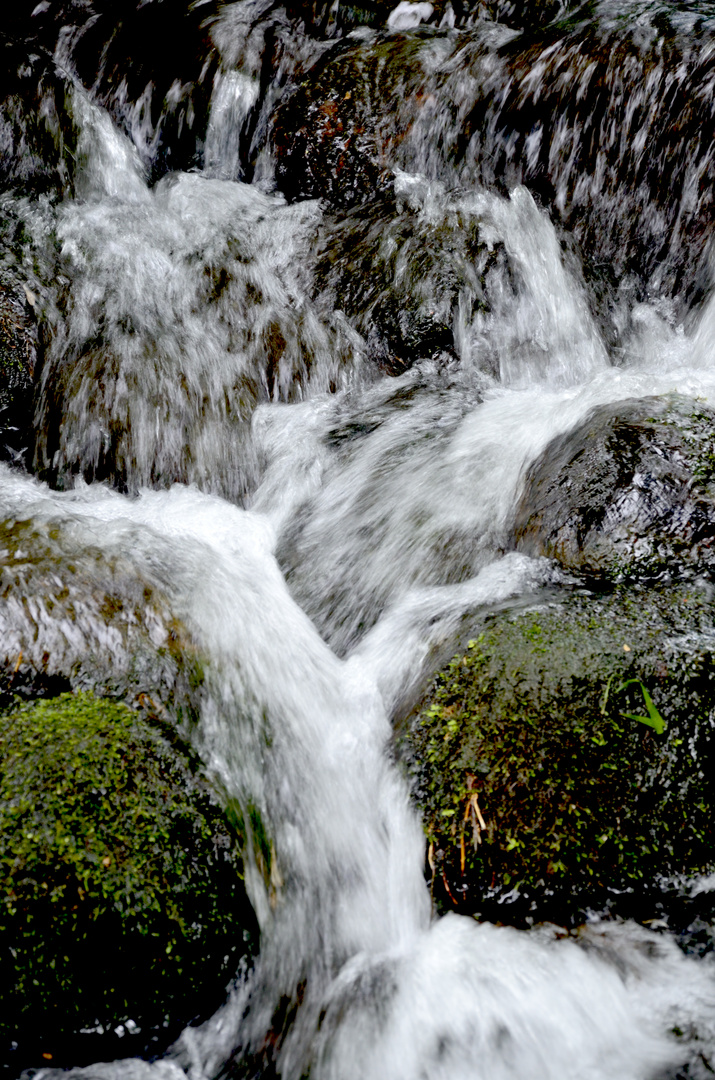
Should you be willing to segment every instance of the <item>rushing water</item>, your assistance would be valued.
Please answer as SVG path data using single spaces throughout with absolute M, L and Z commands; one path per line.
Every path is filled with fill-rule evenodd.
M 692 112 L 712 111 L 710 17 L 634 6 L 617 51 L 618 17 L 604 4 L 601 22 L 570 23 L 518 69 L 514 31 L 486 22 L 460 30 L 450 4 L 440 31 L 387 39 L 391 50 L 418 48 L 425 111 L 395 158 L 389 197 L 377 191 L 347 214 L 310 198 L 288 204 L 274 185 L 269 123 L 281 98 L 326 52 L 340 24 L 297 25 L 283 9 L 243 1 L 199 19 L 197 3 L 183 16 L 209 40 L 200 62 L 179 52 L 175 74 L 117 75 L 122 35 L 109 37 L 96 78 L 86 76 L 92 36 L 110 16 L 100 4 L 86 24 L 47 2 L 37 7 L 36 67 L 53 41 L 56 65 L 37 91 L 51 148 L 36 168 L 57 191 L 31 199 L 16 186 L 31 138 L 19 96 L 6 124 L 4 216 L 23 229 L 14 267 L 44 325 L 46 341 L 29 463 L 42 481 L 7 465 L 0 466 L 1 517 L 61 531 L 66 559 L 119 555 L 167 598 L 205 661 L 193 744 L 225 797 L 256 808 L 272 841 L 270 865 L 249 845 L 246 883 L 261 929 L 260 955 L 216 1016 L 184 1034 L 162 1060 L 98 1065 L 80 1075 L 117 1080 L 208 1080 L 221 1074 L 400 1080 L 631 1080 L 710 1075 L 715 1045 L 715 981 L 710 963 L 686 957 L 669 937 L 629 924 L 593 923 L 574 936 L 547 928 L 524 932 L 451 915 L 435 920 L 423 877 L 424 839 L 404 781 L 387 754 L 392 718 L 422 679 L 431 656 L 455 638 L 461 619 L 561 582 L 554 564 L 514 554 L 511 532 L 525 470 L 555 435 L 575 428 L 595 404 L 675 391 L 715 403 L 715 300 L 698 309 L 682 296 L 708 292 L 696 275 L 710 273 L 706 197 L 692 176 L 709 177 L 711 143 L 670 148 L 678 191 L 668 203 L 668 175 L 647 196 L 642 161 L 661 115 L 674 107 L 662 88 L 692 79 Z M 593 138 L 568 104 L 587 98 L 593 40 L 611 50 L 593 108 L 605 132 L 604 161 L 576 162 L 576 148 Z M 520 160 L 505 120 L 533 107 L 541 92 L 554 112 L 550 140 L 535 127 Z M 569 225 L 590 257 L 616 265 L 605 302 L 564 237 Z M 548 141 L 553 212 L 539 206 L 527 184 Z M 471 139 L 458 170 L 438 162 L 467 118 L 471 93 Z M 616 162 L 614 125 L 624 104 L 629 90 L 633 134 Z M 657 232 L 661 262 L 634 279 L 632 265 Z M 34 614 L 56 650 L 76 630 Z M 683 254 L 685 219 L 700 221 L 699 252 Z M 635 94 L 637 49 L 658 54 Z M 363 29 L 350 47 L 368 54 L 377 36 Z M 474 83 L 487 72 L 494 97 L 488 107 Z M 73 131 L 72 162 L 51 155 Z M 1 644 L 9 659 L 19 651 L 8 630 Z

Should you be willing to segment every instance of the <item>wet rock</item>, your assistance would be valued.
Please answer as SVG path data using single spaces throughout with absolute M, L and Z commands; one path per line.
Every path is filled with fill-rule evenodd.
M 457 360 L 463 368 L 512 385 L 530 384 L 538 372 L 546 382 L 568 382 L 606 366 L 605 350 L 590 311 L 585 284 L 576 259 L 566 266 L 560 242 L 549 220 L 524 186 L 513 190 L 509 199 L 483 191 L 470 193 L 449 191 L 441 182 L 397 172 L 390 195 L 352 209 L 341 216 L 327 215 L 321 228 L 315 279 L 322 305 L 345 313 L 366 344 L 365 354 L 393 374 L 398 374 L 419 359 Z
M 255 925 L 243 888 L 239 841 L 209 788 L 196 774 L 196 761 L 167 734 L 128 707 L 81 693 L 9 708 L 0 718 L 0 951 L 3 975 L 0 991 L 0 1060 L 7 1067 L 72 1066 L 134 1053 L 159 1053 L 192 1018 L 208 1016 L 220 1003 L 242 957 L 255 946 Z
M 289 198 L 322 197 L 336 207 L 345 208 L 364 202 L 377 192 L 390 190 L 391 166 L 397 163 L 391 147 L 395 139 L 399 140 L 402 126 L 395 127 L 395 119 L 404 110 L 397 109 L 403 95 L 413 98 L 415 93 L 410 73 L 418 59 L 423 44 L 419 36 L 407 38 L 376 39 L 368 44 L 345 43 L 334 49 L 311 70 L 309 77 L 276 113 L 272 138 L 276 156 L 276 176 L 280 187 Z M 398 64 L 403 66 L 403 77 L 399 76 Z M 378 71 L 386 74 L 378 81 Z
M 457 370 L 437 378 L 436 364 L 425 362 L 398 378 L 381 380 L 355 410 L 348 399 L 339 402 L 320 449 L 321 481 L 319 488 L 299 503 L 280 534 L 276 554 L 292 594 L 339 656 L 347 653 L 377 621 L 382 613 L 411 587 L 457 583 L 477 572 L 484 560 L 483 545 L 475 544 L 476 516 L 468 499 L 460 502 L 460 516 L 449 513 L 465 490 L 452 461 L 449 449 L 466 413 L 481 400 L 482 387 L 477 380 L 466 381 Z
M 172 48 L 156 48 L 167 32 L 167 11 L 160 5 L 134 1 L 93 4 L 92 17 L 84 19 L 74 11 L 69 18 L 85 24 L 75 38 L 72 60 L 84 85 L 108 111 L 120 129 L 132 138 L 153 182 L 172 170 L 197 168 L 202 164 L 213 82 L 219 60 L 211 43 L 209 27 L 219 5 L 181 5 L 171 22 Z
M 713 757 L 715 753 L 715 638 L 711 591 L 681 586 L 668 589 L 621 589 L 610 595 L 568 594 L 519 612 L 502 612 L 473 627 L 471 641 L 437 677 L 422 704 L 398 734 L 398 747 L 409 762 L 429 842 L 429 868 L 436 902 L 494 920 L 577 922 L 591 909 L 644 920 L 667 918 L 671 901 L 675 926 L 688 938 L 698 938 L 703 899 L 690 905 L 684 880 L 713 870 Z
M 288 0 L 284 4 L 259 2 L 226 5 L 214 0 L 189 8 L 172 24 L 173 48 L 164 54 L 153 46 L 165 31 L 166 12 L 152 3 L 93 3 L 91 9 L 41 13 L 42 37 L 47 43 L 70 22 L 77 23 L 71 38 L 65 28 L 61 46 L 66 50 L 71 39 L 72 62 L 84 84 L 134 142 L 153 182 L 169 171 L 207 166 L 213 175 L 249 180 L 266 165 L 262 157 L 274 110 L 284 93 L 289 92 L 307 75 L 327 48 L 357 29 L 409 26 L 465 26 L 486 17 L 520 28 L 547 22 L 563 9 L 558 0 L 484 2 L 439 0 L 429 4 L 405 3 L 395 23 L 396 0 L 359 0 L 337 5 L 326 0 Z M 223 150 L 217 154 L 217 134 Z
M 564 16 L 571 10 L 578 7 L 577 3 L 566 0 L 538 0 L 534 3 L 522 0 L 484 0 L 477 5 L 456 3 L 455 16 L 456 25 L 468 25 L 474 21 L 475 16 L 486 16 L 512 28 L 532 31 L 557 19 Z
M 9 518 L 0 524 L 0 705 L 8 706 L 17 694 L 30 699 L 71 689 L 89 690 L 147 707 L 156 713 L 190 721 L 192 692 L 202 682 L 202 663 L 185 629 L 175 618 L 164 595 L 123 556 L 77 543 L 71 525 Z
M 64 189 L 74 170 L 74 134 L 70 112 L 65 109 L 65 96 L 78 81 L 108 109 L 116 123 L 132 137 L 155 180 L 169 169 L 188 168 L 200 161 L 216 60 L 205 26 L 211 13 L 204 4 L 196 12 L 188 5 L 172 5 L 172 49 L 156 49 L 156 42 L 166 34 L 167 9 L 135 0 L 98 0 L 92 3 L 51 3 L 23 9 L 4 20 L 0 42 L 4 60 L 0 82 L 0 162 L 12 179 L 30 175 L 38 186 Z
M 278 184 L 290 198 L 319 196 L 342 208 L 369 200 L 395 168 L 446 180 L 449 187 L 479 185 L 505 193 L 524 183 L 559 223 L 573 233 L 596 278 L 602 278 L 604 266 L 618 284 L 633 279 L 640 298 L 654 294 L 675 296 L 686 287 L 685 302 L 701 300 L 708 288 L 713 216 L 713 154 L 700 135 L 712 112 L 713 22 L 694 12 L 685 20 L 676 4 L 647 12 L 640 3 L 617 5 L 601 0 L 532 33 L 519 35 L 499 24 L 483 20 L 464 32 L 419 29 L 404 35 L 376 35 L 340 44 L 312 68 L 309 77 L 276 112 L 273 136 Z
M 709 573 L 715 568 L 715 413 L 698 401 L 672 397 L 628 401 L 597 407 L 577 430 L 554 440 L 528 474 L 516 521 L 517 547 L 526 554 L 554 557 L 568 568 L 615 579 Z
M 497 307 L 516 276 L 503 244 L 495 241 L 486 209 L 467 197 L 451 197 L 440 188 L 398 179 L 389 198 L 375 201 L 339 217 L 329 218 L 323 227 L 316 269 L 316 285 L 328 307 L 339 307 L 365 341 L 367 356 L 391 374 L 399 374 L 419 359 L 459 355 L 466 364 L 472 360 L 472 345 L 493 306 Z
M 76 132 L 66 99 L 69 88 L 64 74 L 53 63 L 50 55 L 43 51 L 37 52 L 16 40 L 0 35 L 0 183 L 3 188 L 14 187 L 25 193 L 56 195 L 71 189 Z
M 39 475 L 60 489 L 73 487 L 77 475 L 88 481 L 107 480 L 122 491 L 189 483 L 239 502 L 255 484 L 258 467 L 251 441 L 251 418 L 256 406 L 271 401 L 293 402 L 311 394 L 333 391 L 350 383 L 363 363 L 359 343 L 341 315 L 312 304 L 312 246 L 322 213 L 313 203 L 290 207 L 250 186 L 186 174 L 169 178 L 150 191 L 130 168 L 126 181 L 133 186 L 135 201 L 106 200 L 99 206 L 79 201 L 63 208 L 58 230 L 65 257 L 61 265 L 65 283 L 57 298 L 58 309 L 38 391 L 37 426 L 34 466 Z M 88 172 L 87 183 L 102 184 L 101 157 Z M 97 150 L 88 135 L 88 155 Z
M 32 440 L 31 428 L 34 385 L 38 340 L 37 327 L 31 308 L 37 297 L 29 289 L 20 296 L 14 282 L 7 280 L 0 270 L 0 458 L 7 460 L 21 460 L 26 457 Z

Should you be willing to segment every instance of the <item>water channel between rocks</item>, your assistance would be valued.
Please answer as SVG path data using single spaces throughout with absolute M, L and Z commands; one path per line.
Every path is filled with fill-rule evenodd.
M 457 643 L 463 620 L 567 586 L 570 578 L 553 561 L 516 552 L 512 532 L 526 472 L 556 436 L 576 430 L 597 405 L 674 394 L 715 406 L 715 299 L 709 299 L 709 248 L 692 257 L 673 231 L 670 255 L 661 236 L 663 282 L 644 287 L 623 256 L 600 308 L 567 227 L 586 251 L 597 231 L 597 197 L 574 225 L 562 211 L 564 194 L 588 183 L 560 172 L 553 212 L 525 166 L 500 189 L 483 168 L 435 166 L 465 115 L 469 80 L 498 80 L 497 62 L 513 64 L 514 31 L 494 22 L 466 30 L 445 25 L 385 39 L 420 44 L 422 112 L 387 164 L 362 204 L 341 207 L 303 196 L 289 203 L 275 186 L 268 128 L 283 89 L 318 59 L 327 42 L 289 35 L 288 15 L 271 24 L 283 50 L 272 90 L 257 69 L 256 27 L 269 9 L 243 1 L 216 14 L 204 162 L 185 158 L 160 177 L 156 114 L 124 92 L 87 91 L 74 32 L 59 33 L 55 54 L 73 131 L 72 184 L 34 197 L 8 181 L 0 203 L 15 231 L 13 265 L 45 329 L 31 452 L 0 466 L 0 509 L 6 522 L 31 522 L 35 534 L 61 537 L 65 559 L 118 558 L 165 596 L 202 659 L 203 677 L 191 739 L 207 773 L 226 799 L 256 808 L 272 846 L 270 872 L 248 845 L 245 883 L 260 926 L 260 953 L 212 1019 L 188 1028 L 158 1061 L 120 1060 L 73 1071 L 88 1080 L 206 1080 L 223 1075 L 344 1080 L 643 1080 L 710 1075 L 715 1047 L 715 977 L 710 960 L 686 956 L 671 937 L 628 922 L 594 922 L 575 935 L 547 926 L 526 931 L 433 912 L 424 874 L 425 838 L 405 779 L 388 752 L 394 717 L 419 693 L 434 657 Z M 643 187 L 627 175 L 630 197 L 611 185 L 604 200 L 600 262 L 617 259 L 605 242 L 629 215 L 646 223 L 622 229 L 620 246 L 651 252 L 659 207 L 643 210 Z M 491 137 L 508 160 L 502 119 L 486 122 L 471 148 L 478 157 Z M 363 27 L 349 45 L 364 66 L 378 34 Z M 58 648 L 72 629 L 47 620 L 47 650 Z M 645 131 L 659 103 L 633 97 Z M 185 105 L 179 72 L 165 130 Z M 676 33 L 699 43 L 685 7 Z M 293 1010 L 279 1040 L 273 1028 L 286 1000 Z M 557 80 L 545 53 L 531 77 Z M 631 4 L 645 37 L 662 32 Z M 687 213 L 698 219 L 691 183 Z M 654 67 L 651 84 L 672 77 Z M 701 178 L 711 166 L 701 146 Z M 48 1066 L 34 1080 L 61 1075 Z

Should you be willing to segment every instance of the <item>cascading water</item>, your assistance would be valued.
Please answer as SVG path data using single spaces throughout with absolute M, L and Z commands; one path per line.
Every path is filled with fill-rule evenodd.
M 154 79 L 133 96 L 108 46 L 96 82 L 85 74 L 94 27 L 110 17 L 100 4 L 86 22 L 41 3 L 16 36 L 40 19 L 34 64 L 58 27 L 56 61 L 68 95 L 59 124 L 56 92 L 43 114 L 57 150 L 59 127 L 73 134 L 72 178 L 48 155 L 46 181 L 62 193 L 27 198 L 10 169 L 2 212 L 20 237 L 6 256 L 43 323 L 46 341 L 36 400 L 34 445 L 24 458 L 41 479 L 0 466 L 1 518 L 62 534 L 66 558 L 120 557 L 163 595 L 190 633 L 205 670 L 191 702 L 199 721 L 190 736 L 214 785 L 255 824 L 246 853 L 246 885 L 261 928 L 260 955 L 213 1018 L 186 1030 L 163 1058 L 98 1065 L 71 1075 L 114 1080 L 207 1080 L 216 1076 L 501 1080 L 631 1080 L 710 1075 L 715 1052 L 715 983 L 710 962 L 686 957 L 671 938 L 627 923 L 594 922 L 574 936 L 550 927 L 524 932 L 453 915 L 433 919 L 423 875 L 424 839 L 403 778 L 387 753 L 392 718 L 422 680 L 431 656 L 455 642 L 463 618 L 557 587 L 566 579 L 554 563 L 514 553 L 511 533 L 526 470 L 556 435 L 575 429 L 595 405 L 675 391 L 715 404 L 714 301 L 695 318 L 673 286 L 709 265 L 705 195 L 695 198 L 691 170 L 709 176 L 710 143 L 686 172 L 680 209 L 658 189 L 639 224 L 645 189 L 633 183 L 671 81 L 691 64 L 700 113 L 711 41 L 688 49 L 689 17 L 634 11 L 623 37 L 625 83 L 639 48 L 665 54 L 665 21 L 682 67 L 652 69 L 641 89 L 642 139 L 598 197 L 606 161 L 578 177 L 578 149 L 592 137 L 563 111 L 549 138 L 533 127 L 521 159 L 503 117 L 523 118 L 548 86 L 551 100 L 586 100 L 599 46 L 618 37 L 618 17 L 609 9 L 549 31 L 516 89 L 518 34 L 484 18 L 465 31 L 445 11 L 443 28 L 383 38 L 365 29 L 335 46 L 339 23 L 290 23 L 295 13 L 243 0 L 205 13 L 211 47 L 190 78 Z M 394 110 L 414 113 L 385 184 L 390 132 L 373 193 L 347 213 L 310 199 L 289 204 L 274 188 L 270 130 L 276 107 L 309 67 L 345 55 L 363 71 L 384 61 L 385 99 L 395 101 L 400 48 L 405 58 L 404 85 L 420 91 Z M 703 222 L 695 256 L 672 229 L 670 258 L 635 282 L 632 252 L 668 230 L 668 215 Z M 601 293 L 569 245 L 566 226 L 586 245 L 604 211 L 597 261 L 632 243 Z M 204 171 L 172 172 L 157 181 L 177 127 L 176 167 L 196 165 L 201 103 L 206 101 Z M 526 187 L 545 153 L 554 167 L 539 189 L 556 191 L 552 219 Z M 8 665 L 20 650 L 22 605 L 0 616 Z M 352 135 L 325 102 L 314 109 L 339 137 L 349 173 Z M 27 134 L 18 104 L 8 153 L 18 155 Z M 603 82 L 597 94 L 618 114 L 623 99 Z M 54 623 L 51 632 L 70 641 L 73 626 Z M 26 617 L 48 630 L 51 620 L 33 609 Z M 468 134 L 457 168 L 449 150 Z

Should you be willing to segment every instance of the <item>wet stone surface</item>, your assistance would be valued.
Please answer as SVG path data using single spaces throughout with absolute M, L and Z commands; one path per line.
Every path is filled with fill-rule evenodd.
M 34 381 L 38 347 L 37 327 L 30 303 L 36 299 L 31 291 L 20 298 L 15 282 L 4 280 L 0 270 L 0 459 L 13 461 L 26 459 L 31 443 L 31 428 Z
M 9 520 L 0 525 L 0 705 L 7 707 L 16 696 L 31 699 L 71 689 L 91 690 L 148 707 L 162 715 L 168 708 L 190 720 L 192 688 L 201 683 L 201 663 L 185 630 L 173 616 L 165 598 L 122 556 L 101 555 L 98 549 L 78 551 L 70 530 L 56 525 Z
M 713 775 L 715 692 L 711 589 L 682 587 L 620 589 L 609 595 L 567 594 L 527 610 L 498 614 L 472 626 L 473 638 L 436 679 L 420 706 L 398 734 L 398 748 L 408 763 L 429 841 L 428 872 L 437 905 L 521 925 L 546 920 L 569 926 L 594 910 L 646 921 L 670 916 L 689 948 L 709 948 L 712 899 L 678 888 L 676 878 L 713 872 Z
M 377 199 L 340 217 L 328 216 L 322 229 L 316 268 L 316 286 L 330 305 L 340 306 L 366 343 L 366 356 L 390 374 L 399 374 L 421 358 L 455 357 L 461 348 L 466 358 L 480 322 L 514 289 L 515 273 L 503 243 L 496 242 L 480 208 L 468 199 L 449 195 L 436 184 L 433 192 L 428 184 L 397 180 L 383 199 Z
M 134 203 L 109 200 L 95 208 L 91 186 L 86 203 L 71 203 L 60 216 L 58 228 L 65 256 L 62 263 L 64 287 L 57 289 L 53 337 L 38 390 L 35 471 L 58 489 L 72 489 L 78 475 L 87 481 L 102 480 L 133 493 L 143 486 L 163 487 L 175 482 L 192 483 L 239 503 L 256 483 L 257 465 L 251 442 L 250 418 L 258 405 L 272 401 L 298 401 L 308 394 L 333 391 L 351 381 L 363 360 L 354 335 L 340 315 L 310 303 L 313 262 L 311 245 L 322 214 L 312 202 L 292 207 L 251 187 L 182 173 L 148 190 L 130 166 L 127 178 L 142 192 Z M 97 150 L 88 136 L 87 157 Z
M 526 36 L 486 19 L 462 33 L 428 27 L 401 34 L 374 34 L 340 43 L 311 69 L 309 76 L 277 110 L 273 127 L 277 182 L 290 199 L 320 196 L 341 209 L 365 202 L 387 186 L 396 167 L 447 180 L 450 186 L 482 186 L 505 193 L 525 183 L 558 222 L 571 230 L 595 277 L 607 269 L 617 283 L 633 278 L 644 299 L 649 290 L 671 297 L 687 286 L 680 299 L 689 303 L 702 299 L 707 289 L 713 217 L 713 153 L 700 134 L 712 115 L 713 19 L 694 11 L 685 18 L 676 4 L 649 11 L 635 0 L 625 8 L 605 1 L 573 12 Z
M 554 557 L 565 567 L 595 576 L 618 580 L 704 574 L 711 575 L 715 566 L 715 412 L 700 402 L 671 396 L 610 404 L 596 408 L 576 430 L 554 440 L 529 472 L 516 519 L 517 548 L 527 554 Z
M 48 54 L 43 50 L 28 57 L 26 49 L 11 37 L 2 36 L 0 40 L 0 183 L 3 189 L 14 187 L 24 194 L 57 194 L 71 187 L 76 143 L 76 131 L 67 103 L 69 88 L 65 73 L 56 68 Z

